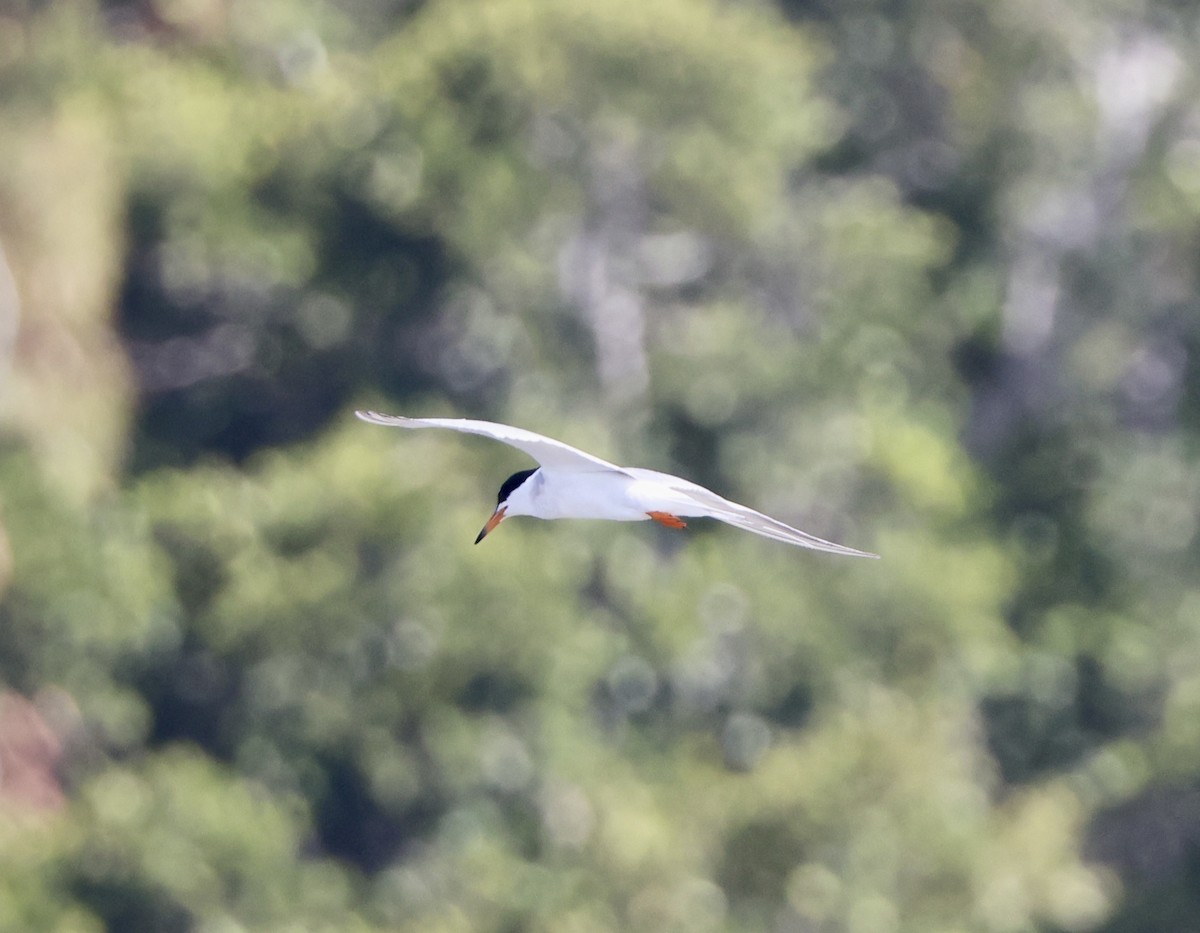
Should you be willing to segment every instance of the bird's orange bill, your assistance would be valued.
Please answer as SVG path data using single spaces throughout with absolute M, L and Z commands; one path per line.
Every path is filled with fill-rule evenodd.
M 477 544 L 485 538 L 503 519 L 507 510 L 506 507 L 499 507 L 488 520 L 476 539 L 474 544 Z
M 647 513 L 650 518 L 667 527 L 677 529 L 682 529 L 686 527 L 686 522 L 680 518 L 669 513 L 658 511 L 651 511 Z

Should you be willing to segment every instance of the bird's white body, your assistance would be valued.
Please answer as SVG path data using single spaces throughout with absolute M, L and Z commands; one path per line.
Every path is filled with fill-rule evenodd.
M 506 499 L 507 517 L 526 516 L 543 519 L 595 519 L 625 521 L 648 520 L 647 509 L 639 507 L 634 495 L 634 481 L 626 475 L 615 472 L 574 473 L 563 471 L 548 471 L 543 466 Z
M 681 517 L 710 517 L 760 535 L 794 545 L 850 556 L 871 557 L 879 556 L 823 540 L 721 496 L 683 478 L 647 469 L 620 467 L 558 441 L 522 429 L 496 423 L 461 419 L 416 419 L 359 411 L 356 416 L 371 423 L 411 429 L 433 427 L 486 436 L 522 450 L 539 462 L 540 468 L 523 478 L 505 495 L 503 489 L 495 513 L 481 534 L 480 539 L 505 517 L 526 516 L 544 519 L 597 519 L 621 521 L 640 521 L 653 519 L 682 528 Z
M 622 468 L 621 472 L 612 471 L 579 473 L 541 468 L 506 499 L 508 517 L 527 516 L 544 519 L 593 519 L 623 521 L 649 521 L 651 512 L 661 512 L 684 517 L 708 516 L 708 512 L 694 499 L 682 494 L 667 482 L 687 483 L 680 478 L 635 468 Z

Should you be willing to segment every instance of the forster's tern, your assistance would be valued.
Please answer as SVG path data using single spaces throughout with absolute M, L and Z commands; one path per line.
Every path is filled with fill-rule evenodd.
M 520 471 L 508 478 L 499 489 L 496 508 L 475 541 L 480 542 L 505 518 L 524 515 L 544 519 L 570 518 L 633 521 L 652 519 L 671 528 L 685 528 L 684 518 L 710 517 L 739 528 L 789 544 L 842 555 L 874 558 L 879 556 L 824 540 L 720 496 L 686 479 L 647 469 L 620 467 L 561 442 L 520 428 L 485 421 L 435 418 L 410 418 L 357 410 L 358 418 L 374 424 L 411 429 L 439 428 L 488 437 L 520 450 L 539 462 L 539 468 Z

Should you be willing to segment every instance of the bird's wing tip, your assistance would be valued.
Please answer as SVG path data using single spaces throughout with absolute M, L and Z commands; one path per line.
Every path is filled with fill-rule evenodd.
M 863 550 L 858 549 L 843 545 L 839 545 L 837 550 L 832 552 L 847 556 L 871 559 L 881 559 L 881 555 Z
M 372 410 L 356 410 L 354 413 L 357 418 L 370 423 L 388 426 L 404 426 L 411 420 L 402 416 L 389 415 Z
M 860 550 L 842 545 L 835 545 L 831 547 L 798 542 L 790 542 L 798 544 L 803 547 L 808 547 L 820 551 L 840 556 L 873 559 L 877 560 L 882 558 L 879 554 Z

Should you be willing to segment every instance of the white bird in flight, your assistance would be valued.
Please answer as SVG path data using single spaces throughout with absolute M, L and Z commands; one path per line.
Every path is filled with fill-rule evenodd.
M 357 410 L 357 417 L 369 423 L 409 429 L 440 428 L 492 438 L 524 452 L 539 463 L 539 468 L 520 471 L 507 478 L 500 488 L 496 508 L 475 540 L 476 545 L 506 517 L 527 516 L 543 519 L 573 518 L 624 521 L 654 520 L 670 528 L 685 528 L 685 518 L 708 517 L 777 541 L 821 551 L 850 556 L 876 558 L 876 554 L 854 549 L 813 536 L 747 507 L 728 500 L 703 487 L 679 477 L 647 469 L 621 467 L 553 439 L 517 427 L 477 420 L 434 418 L 410 418 Z

